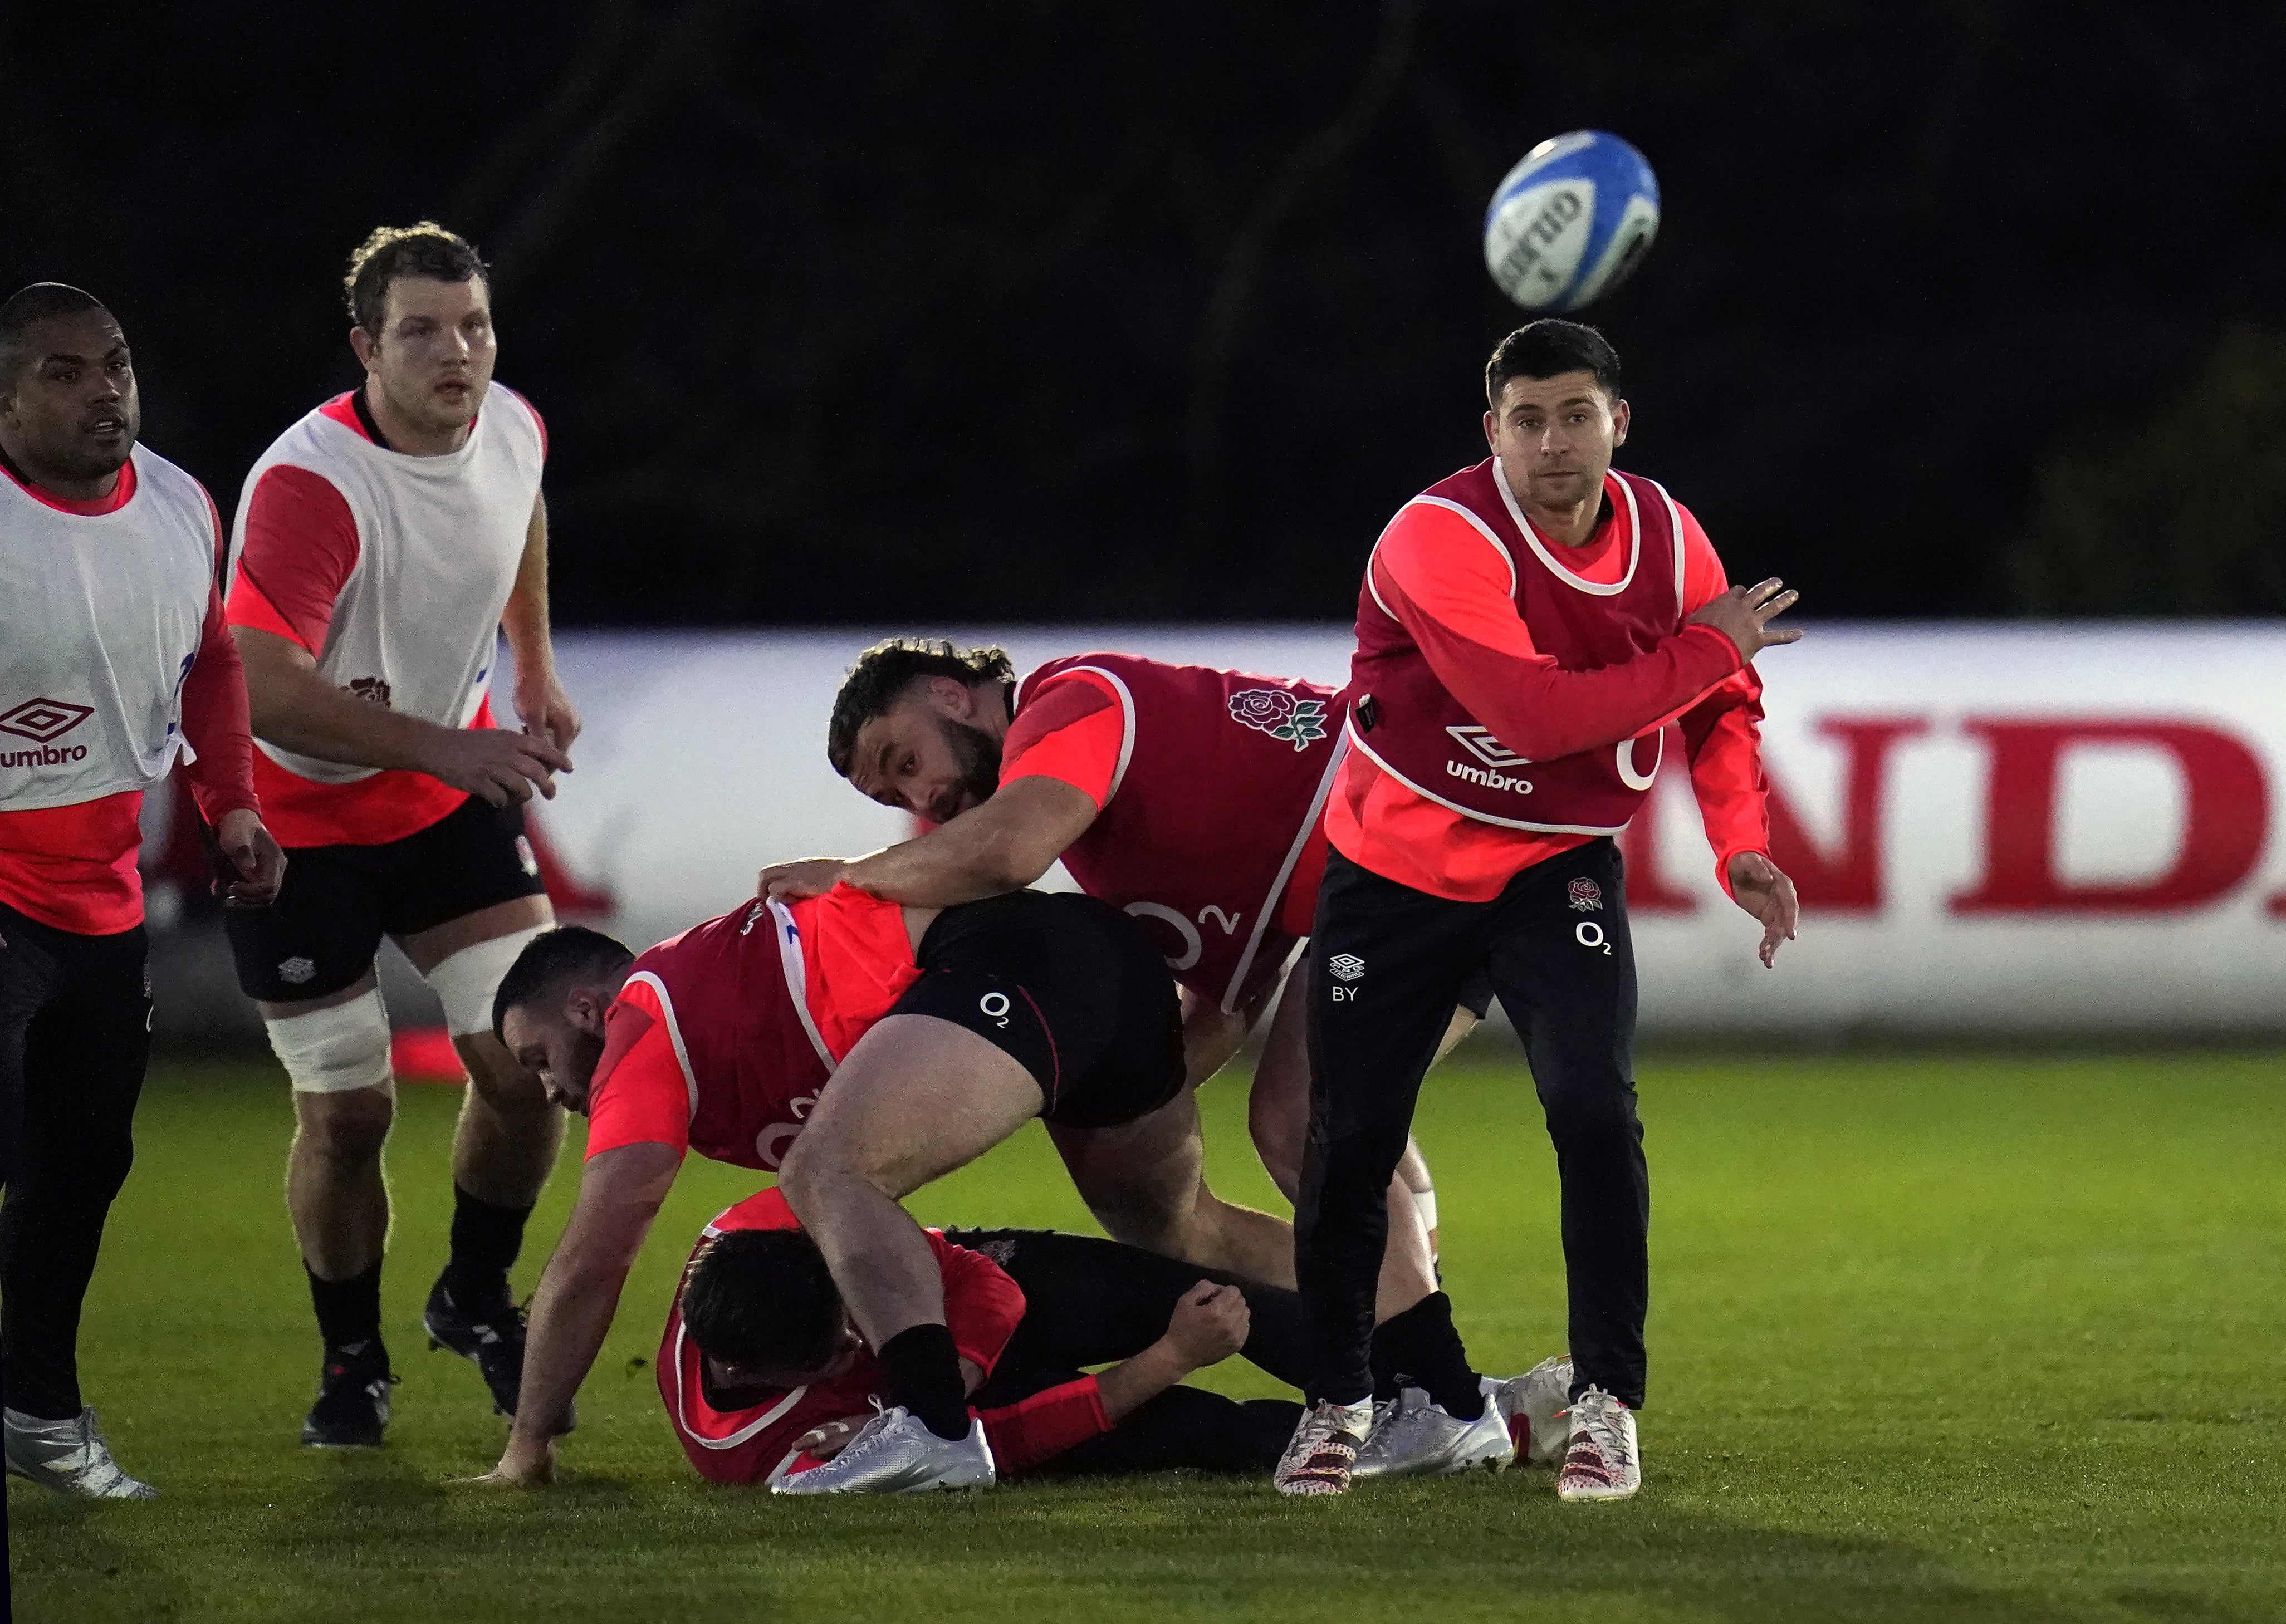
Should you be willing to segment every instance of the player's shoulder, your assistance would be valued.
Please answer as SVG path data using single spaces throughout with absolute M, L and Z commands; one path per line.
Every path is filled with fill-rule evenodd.
M 544 461 L 548 440 L 546 423 L 531 400 L 518 390 L 495 379 L 491 385 L 485 403 L 485 414 L 493 423 L 502 426 L 520 438 L 528 440 Z
M 202 483 L 186 470 L 138 441 L 131 450 L 138 491 L 150 493 L 162 501 L 211 511 L 213 503 Z

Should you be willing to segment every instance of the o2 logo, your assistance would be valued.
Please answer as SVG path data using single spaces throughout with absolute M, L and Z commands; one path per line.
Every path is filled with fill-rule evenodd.
M 987 993 L 979 1002 L 979 1010 L 998 1028 L 1005 1030 L 1009 1024 L 1008 1019 L 1012 1007 L 1010 999 L 1003 993 L 995 991 Z

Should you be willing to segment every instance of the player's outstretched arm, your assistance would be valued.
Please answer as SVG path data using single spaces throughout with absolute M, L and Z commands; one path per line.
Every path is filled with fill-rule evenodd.
M 493 729 L 448 729 L 394 712 L 335 688 L 319 674 L 310 652 L 290 638 L 242 625 L 232 628 L 242 661 L 255 735 L 295 753 L 351 765 L 422 771 L 499 806 L 527 801 L 534 792 L 552 799 L 555 773 L 572 769 L 569 755 L 548 738 Z
M 1141 1352 L 1099 1375 L 1098 1395 L 1107 1418 L 1114 1423 L 1194 1371 L 1220 1362 L 1243 1348 L 1250 1326 L 1250 1312 L 1238 1287 L 1201 1280 L 1178 1299 L 1165 1335 Z
M 821 895 L 845 881 L 882 900 L 910 906 L 947 907 L 1018 890 L 1039 879 L 1093 822 L 1100 809 L 1089 793 L 1060 779 L 1034 775 L 1017 779 L 934 831 L 854 861 L 816 859 L 764 868 L 759 879 L 760 894 L 784 903 Z
M 1728 866 L 1731 894 L 1738 905 L 1762 924 L 1763 932 L 1758 952 L 1764 967 L 1772 967 L 1780 942 L 1795 938 L 1801 911 L 1793 882 L 1765 855 L 1758 852 L 1739 852 L 1732 856 Z
M 532 1486 L 552 1480 L 555 1439 L 610 1327 L 629 1269 L 680 1168 L 681 1152 L 663 1143 L 635 1143 L 603 1151 L 586 1163 L 574 1210 L 534 1296 L 528 1328 L 519 1405 L 504 1454 L 495 1469 L 477 1482 Z

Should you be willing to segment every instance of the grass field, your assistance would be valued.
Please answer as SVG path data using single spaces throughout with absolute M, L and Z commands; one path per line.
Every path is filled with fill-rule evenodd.
M 444 1248 L 452 1090 L 408 1089 L 390 1163 L 399 1211 L 387 1289 L 398 1407 L 386 1452 L 324 1456 L 295 1443 L 315 1373 L 315 1336 L 278 1194 L 289 1109 L 268 1067 L 161 1066 L 140 1116 L 140 1163 L 114 1218 L 83 1337 L 88 1386 L 125 1464 L 165 1491 L 154 1505 L 73 1505 L 8 1484 L 17 1616 L 35 1620 L 876 1620 L 1147 1619 L 1730 1620 L 2265 1620 L 2286 1618 L 2286 1112 L 2278 1054 L 2127 1057 L 1650 1062 L 1642 1072 L 1655 1193 L 1651 1403 L 1643 1420 L 1648 1486 L 1631 1503 L 1563 1507 L 1545 1473 L 1363 1487 L 1338 1502 L 1282 1502 L 1266 1486 L 1183 1478 L 1024 1487 L 942 1502 L 790 1502 L 697 1484 L 667 1435 L 648 1367 L 671 1277 L 701 1222 L 753 1183 L 739 1171 L 693 1162 L 638 1270 L 551 1493 L 501 1494 L 457 1483 L 493 1462 L 502 1435 L 470 1367 L 424 1350 L 416 1316 Z M 1479 1366 L 1506 1374 L 1559 1347 L 1562 1322 L 1550 1158 L 1517 1063 L 1488 1045 L 1434 1079 L 1420 1127 L 1438 1174 L 1448 1281 Z M 1037 1131 L 914 1202 L 926 1220 L 1085 1226 Z M 1218 1186 L 1265 1199 L 1243 1142 L 1241 1084 L 1213 1086 L 1209 1123 Z M 537 1221 L 518 1289 L 532 1279 L 574 1186 L 569 1157 Z M 1242 1366 L 1225 1368 L 1232 1391 L 1271 1391 Z

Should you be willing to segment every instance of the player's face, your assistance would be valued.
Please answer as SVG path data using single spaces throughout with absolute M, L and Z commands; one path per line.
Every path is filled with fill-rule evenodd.
M 409 275 L 394 280 L 386 291 L 382 334 L 377 341 L 359 346 L 370 378 L 397 411 L 430 432 L 449 433 L 472 422 L 492 381 L 497 354 L 487 284 L 481 276 L 461 283 Z
M 858 731 L 852 751 L 850 783 L 871 799 L 938 824 L 988 800 L 997 787 L 1002 753 L 998 737 L 946 712 L 942 698 L 924 684 Z
M 0 399 L 0 423 L 28 464 L 27 472 L 73 482 L 101 480 L 125 464 L 139 434 L 139 398 L 130 355 L 120 327 L 107 312 L 91 310 L 35 323 L 25 333 L 24 359 L 8 397 Z
M 525 1004 L 510 1008 L 501 1022 L 501 1038 L 516 1063 L 540 1081 L 548 1099 L 564 1109 L 585 1116 L 587 1111 L 590 1084 L 603 1050 L 603 1010 L 609 1001 L 587 989 L 575 989 L 566 997 L 563 1006 L 551 1013 Z
M 1504 386 L 1498 411 L 1485 414 L 1486 438 L 1518 501 L 1527 507 L 1557 511 L 1596 500 L 1616 447 L 1625 441 L 1628 420 L 1628 403 L 1612 398 L 1588 372 L 1578 370 L 1547 379 L 1510 378 Z
M 864 1348 L 862 1337 L 848 1320 L 845 1309 L 841 1328 L 831 1355 L 814 1368 L 781 1368 L 771 1364 L 747 1364 L 708 1357 L 717 1384 L 736 1388 L 753 1387 L 788 1390 L 829 1380 L 847 1372 Z

